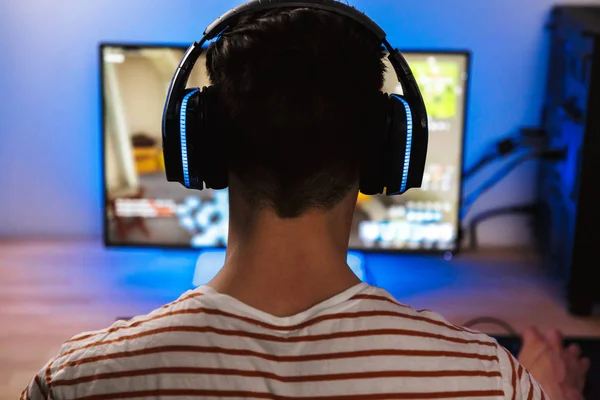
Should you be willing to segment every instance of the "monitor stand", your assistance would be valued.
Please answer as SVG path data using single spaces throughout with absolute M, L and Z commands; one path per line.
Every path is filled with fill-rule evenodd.
M 205 250 L 200 253 L 197 259 L 192 283 L 195 288 L 206 284 L 216 276 L 224 264 L 225 260 L 225 250 Z M 349 252 L 347 258 L 348 265 L 361 281 L 366 281 L 366 275 L 364 255 L 360 252 Z

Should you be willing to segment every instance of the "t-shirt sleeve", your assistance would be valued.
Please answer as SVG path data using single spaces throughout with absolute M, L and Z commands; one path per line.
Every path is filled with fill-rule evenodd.
M 40 370 L 30 382 L 28 386 L 24 389 L 20 396 L 19 400 L 47 400 L 50 398 L 49 391 L 50 390 L 47 377 L 47 369 L 50 364 L 53 361 L 51 360 Z
M 516 359 L 509 351 L 498 345 L 498 357 L 502 376 L 504 393 L 507 400 L 550 400 L 544 392 L 542 388 L 531 375 Z

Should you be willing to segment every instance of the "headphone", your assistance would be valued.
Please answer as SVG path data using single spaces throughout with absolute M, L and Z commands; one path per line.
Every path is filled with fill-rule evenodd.
M 190 88 L 186 87 L 192 68 L 204 50 L 204 44 L 225 32 L 245 14 L 279 8 L 307 8 L 331 12 L 352 19 L 373 33 L 373 39 L 384 45 L 389 54 L 388 58 L 403 88 L 403 94 L 381 94 L 379 107 L 380 123 L 375 132 L 365 132 L 364 144 L 361 148 L 360 191 L 366 195 L 384 194 L 396 195 L 421 186 L 425 167 L 428 139 L 428 119 L 425 105 L 417 83 L 409 66 L 402 54 L 390 45 L 382 28 L 364 14 L 352 7 L 334 0 L 253 0 L 227 12 L 209 25 L 200 41 L 192 44 L 185 53 L 172 79 L 164 108 L 162 133 L 166 175 L 168 181 L 178 182 L 191 189 L 225 189 L 228 185 L 225 151 L 222 135 L 219 131 L 220 121 L 224 121 L 220 114 L 219 106 L 214 87 Z

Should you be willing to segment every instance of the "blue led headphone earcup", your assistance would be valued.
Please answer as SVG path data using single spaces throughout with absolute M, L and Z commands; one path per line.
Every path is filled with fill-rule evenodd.
M 197 88 L 191 89 L 186 89 L 179 110 L 179 142 L 181 149 L 181 166 L 184 186 L 191 189 L 224 189 L 228 186 L 224 139 L 224 135 L 221 128 L 218 103 L 216 96 L 216 92 L 213 87 L 206 87 L 201 90 Z
M 203 189 L 203 181 L 198 175 L 197 155 L 199 148 L 197 139 L 198 123 L 198 114 L 200 106 L 200 101 L 199 99 L 201 92 L 199 88 L 185 89 L 178 111 L 179 115 L 179 126 L 178 139 L 180 147 L 181 157 L 180 167 L 182 172 L 182 182 L 185 187 L 192 189 Z
M 388 130 L 386 144 L 386 156 L 385 177 L 386 195 L 391 195 L 402 194 L 408 190 L 408 180 L 410 169 L 410 165 L 413 137 L 413 117 L 411 108 L 408 102 L 401 95 L 393 94 L 389 96 L 391 117 L 391 122 Z

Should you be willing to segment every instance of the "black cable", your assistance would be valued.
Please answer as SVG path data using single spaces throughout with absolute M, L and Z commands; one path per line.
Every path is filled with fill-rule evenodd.
M 538 158 L 549 161 L 556 161 L 563 160 L 567 154 L 566 149 L 552 149 L 552 150 L 530 153 L 523 155 L 507 165 L 498 171 L 483 183 L 480 187 L 476 189 L 463 201 L 463 205 L 461 211 L 461 219 L 464 219 L 477 199 L 486 192 L 493 187 L 500 181 L 504 179 L 508 175 L 515 169 L 527 161 Z
M 509 335 L 513 336 L 520 337 L 516 330 L 507 322 L 495 317 L 483 316 L 484 317 L 479 317 L 471 320 L 462 325 L 463 327 L 467 328 L 471 328 L 477 325 L 484 324 L 490 324 L 494 325 L 499 326 L 506 331 Z
M 464 171 L 462 176 L 463 180 L 467 180 L 476 173 L 495 160 L 500 157 L 494 153 L 490 153 L 481 158 L 477 163 L 468 169 Z
M 464 171 L 462 175 L 463 180 L 466 180 L 470 178 L 486 166 L 493 162 L 509 155 L 519 148 L 521 145 L 521 139 L 511 137 L 500 141 L 495 145 L 493 151 L 492 151 L 485 155 L 471 167 Z
M 476 189 L 468 196 L 464 199 L 461 211 L 461 219 L 464 219 L 477 199 L 478 199 L 485 193 L 508 175 L 515 169 L 527 161 L 537 158 L 540 155 L 536 153 L 530 153 L 521 156 L 498 171 L 483 183 L 480 187 Z
M 538 127 L 521 127 L 516 135 L 509 136 L 499 141 L 493 145 L 493 148 L 472 166 L 464 171 L 462 175 L 463 180 L 467 180 L 489 164 L 505 157 L 513 153 L 517 150 L 526 148 L 533 149 L 541 149 L 547 147 L 548 138 L 545 130 Z
M 472 218 L 469 224 L 469 247 L 473 250 L 478 247 L 477 228 L 479 224 L 491 218 L 503 215 L 512 214 L 532 214 L 537 210 L 538 204 L 536 203 L 530 203 L 532 204 L 517 205 L 502 207 L 485 211 Z

